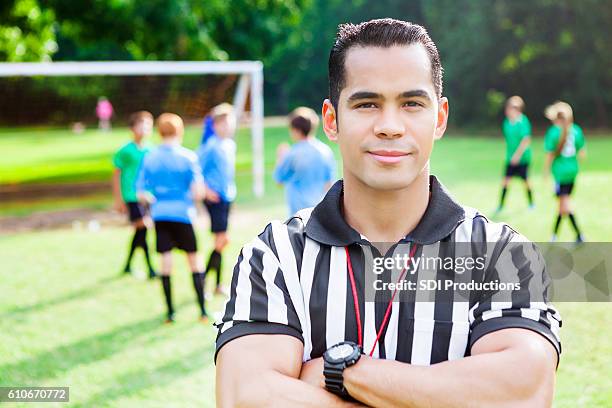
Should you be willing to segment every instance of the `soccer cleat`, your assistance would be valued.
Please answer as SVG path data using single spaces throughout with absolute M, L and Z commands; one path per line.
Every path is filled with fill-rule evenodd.
M 550 242 L 556 242 L 557 240 L 557 235 L 555 234 L 553 234 L 550 240 Z
M 149 269 L 149 279 L 154 279 L 159 277 L 159 276 L 155 271 L 151 269 L 150 271 Z
M 175 319 L 174 313 L 169 313 L 171 314 L 168 314 L 164 322 L 166 324 L 170 324 L 174 323 Z
M 535 205 L 533 204 L 529 204 L 528 206 L 528 210 L 531 211 L 533 211 L 535 209 Z
M 207 315 L 205 314 L 204 314 L 200 316 L 199 321 L 204 324 L 209 324 L 210 321 Z
M 580 235 L 577 235 L 576 240 L 575 242 L 581 244 L 579 243 L 584 243 L 585 241 L 585 240 L 582 234 L 578 234 Z

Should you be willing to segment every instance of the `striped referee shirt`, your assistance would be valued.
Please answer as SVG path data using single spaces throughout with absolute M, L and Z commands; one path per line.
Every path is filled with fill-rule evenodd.
M 223 316 L 216 324 L 218 330 L 215 358 L 220 348 L 235 338 L 252 334 L 282 334 L 295 337 L 304 344 L 303 361 L 321 357 L 326 349 L 342 341 L 358 341 L 357 320 L 350 281 L 347 271 L 347 247 L 354 274 L 362 327 L 364 350 L 368 352 L 374 346 L 374 356 L 419 365 L 428 365 L 469 356 L 472 345 L 484 335 L 504 328 L 523 328 L 539 333 L 553 344 L 559 354 L 561 350 L 559 332 L 562 317 L 547 300 L 549 279 L 542 257 L 536 246 L 505 224 L 491 222 L 475 210 L 456 203 L 435 177 L 430 176 L 430 199 L 425 213 L 415 229 L 392 248 L 417 246 L 413 259 L 429 254 L 457 258 L 459 251 L 486 254 L 486 264 L 479 270 L 475 266 L 469 276 L 477 282 L 499 281 L 521 283 L 521 288 L 502 293 L 489 290 L 472 290 L 468 292 L 444 288 L 433 290 L 416 290 L 393 300 L 389 319 L 378 342 L 375 341 L 388 305 L 389 293 L 381 292 L 370 298 L 366 282 L 372 271 L 366 269 L 367 252 L 374 246 L 345 222 L 341 210 L 343 183 L 339 180 L 316 207 L 300 211 L 284 223 L 276 221 L 269 224 L 259 236 L 243 247 L 233 272 L 230 295 Z M 405 279 L 414 281 L 450 279 L 458 282 L 465 276 L 443 268 L 431 270 L 416 266 L 414 261 Z M 391 281 L 391 271 L 379 275 L 384 280 Z

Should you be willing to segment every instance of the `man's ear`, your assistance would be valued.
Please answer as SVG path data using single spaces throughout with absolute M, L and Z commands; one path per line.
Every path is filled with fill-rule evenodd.
M 338 133 L 337 119 L 335 110 L 330 100 L 325 98 L 322 108 L 322 117 L 323 129 L 329 140 L 335 142 L 337 141 Z
M 449 111 L 449 105 L 447 97 L 441 97 L 438 102 L 438 109 L 436 126 L 434 136 L 434 140 L 440 140 L 444 134 L 447 127 Z

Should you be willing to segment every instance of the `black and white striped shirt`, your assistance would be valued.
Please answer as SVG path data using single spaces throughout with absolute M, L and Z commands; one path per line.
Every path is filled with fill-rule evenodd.
M 342 181 L 338 181 L 316 207 L 301 211 L 284 223 L 274 221 L 255 239 L 243 247 L 233 272 L 230 295 L 222 318 L 217 324 L 216 352 L 232 339 L 251 334 L 283 334 L 298 338 L 304 345 L 303 362 L 321 356 L 326 349 L 344 340 L 357 341 L 357 326 L 351 287 L 347 272 L 347 246 L 355 277 L 362 327 L 364 351 L 369 351 L 373 346 L 390 298 L 383 293 L 384 302 L 367 297 L 365 251 L 371 243 L 347 224 L 341 213 Z M 457 256 L 459 245 L 473 253 L 488 252 L 487 265 L 479 271 L 473 270 L 471 277 L 479 281 L 497 280 L 522 282 L 522 290 L 515 290 L 503 299 L 499 293 L 472 291 L 463 296 L 454 290 L 416 291 L 393 302 L 388 323 L 375 347 L 373 356 L 420 365 L 428 365 L 469 355 L 471 346 L 484 335 L 504 328 L 523 328 L 537 332 L 549 340 L 560 354 L 560 315 L 547 300 L 548 277 L 542 257 L 536 247 L 504 223 L 492 223 L 474 209 L 461 206 L 454 201 L 435 177 L 430 177 L 431 196 L 427 209 L 416 228 L 397 245 L 417 245 L 416 257 L 426 254 Z M 414 267 L 407 280 L 422 280 L 427 277 L 459 279 L 457 274 L 442 269 L 431 271 Z M 390 273 L 381 276 L 389 281 Z

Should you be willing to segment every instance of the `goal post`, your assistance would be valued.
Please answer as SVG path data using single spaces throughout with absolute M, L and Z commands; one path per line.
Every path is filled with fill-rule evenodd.
M 261 61 L 88 61 L 86 62 L 52 62 L 30 63 L 0 63 L 0 77 L 73 76 L 121 76 L 172 75 L 238 75 L 239 79 L 232 102 L 236 110 L 238 121 L 242 117 L 249 97 L 250 113 L 250 125 L 252 145 L 253 165 L 252 169 L 253 177 L 253 192 L 256 197 L 262 197 L 264 193 L 264 170 L 263 93 L 263 65 Z

